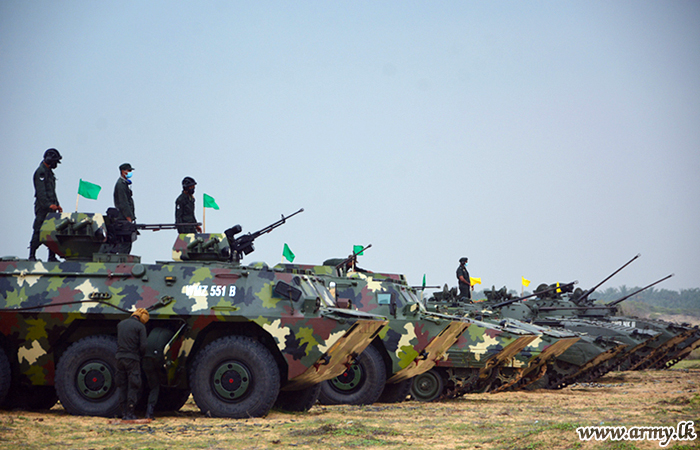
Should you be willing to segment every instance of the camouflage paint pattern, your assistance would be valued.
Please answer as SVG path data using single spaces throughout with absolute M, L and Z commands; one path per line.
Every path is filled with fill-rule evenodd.
M 279 264 L 274 268 L 291 273 L 313 273 L 328 286 L 334 285 L 331 291 L 338 303 L 345 304 L 354 310 L 380 315 L 389 319 L 389 325 L 379 333 L 382 345 L 391 362 L 391 367 L 388 367 L 388 383 L 395 383 L 405 380 L 430 369 L 439 361 L 443 359 L 446 351 L 468 328 L 472 322 L 468 320 L 427 312 L 413 290 L 408 286 L 403 275 L 351 271 L 345 274 L 338 273 L 333 266 L 317 266 L 297 264 Z
M 138 258 L 127 255 L 93 255 L 96 260 L 124 259 L 130 262 L 92 262 L 83 260 L 85 254 L 71 250 L 70 238 L 83 244 L 92 239 L 95 249 L 103 235 L 77 234 L 85 230 L 100 229 L 101 215 L 74 213 L 68 215 L 69 226 L 61 226 L 67 214 L 56 214 L 45 222 L 43 237 L 67 260 L 60 262 L 33 262 L 11 258 L 0 259 L 0 337 L 8 355 L 16 358 L 22 385 L 53 385 L 58 359 L 70 344 L 90 335 L 116 335 L 116 324 L 138 308 L 150 309 L 149 329 L 158 326 L 168 326 L 179 331 L 165 352 L 169 365 L 168 384 L 174 387 L 187 388 L 187 369 L 195 354 L 207 344 L 222 336 L 240 334 L 257 338 L 271 351 L 279 366 L 283 388 L 301 389 L 342 374 L 348 363 L 370 343 L 387 323 L 384 317 L 336 308 L 326 287 L 312 277 L 271 270 L 263 264 L 253 267 L 241 266 L 222 261 L 179 261 L 141 264 Z M 201 238 L 200 246 L 218 235 L 180 235 L 174 247 L 181 250 L 183 243 Z M 223 247 L 220 240 L 215 247 L 215 255 Z M 69 223 L 88 223 L 80 228 Z

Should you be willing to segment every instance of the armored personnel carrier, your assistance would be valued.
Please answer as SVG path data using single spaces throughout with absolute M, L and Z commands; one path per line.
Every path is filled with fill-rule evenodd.
M 378 274 L 365 271 L 345 270 L 346 260 L 332 259 L 319 266 L 295 264 L 278 264 L 272 269 L 292 273 L 312 275 L 329 287 L 336 303 L 350 309 L 383 316 L 389 318 L 389 325 L 382 330 L 372 343 L 343 374 L 330 380 L 323 382 L 319 399 L 324 404 L 370 404 L 378 401 L 387 403 L 404 401 L 409 393 L 413 377 L 431 369 L 472 323 L 468 320 L 427 312 L 401 274 Z
M 58 399 L 71 415 L 116 416 L 119 406 L 115 383 L 116 325 L 138 307 L 150 310 L 149 332 L 163 327 L 174 335 L 164 349 L 165 360 L 159 409 L 179 409 L 191 392 L 197 405 L 206 415 L 238 418 L 264 415 L 274 406 L 302 412 L 313 405 L 320 391 L 320 382 L 340 376 L 379 334 L 388 322 L 382 317 L 338 307 L 328 289 L 310 276 L 271 270 L 266 264 L 240 265 L 240 259 L 254 250 L 253 239 L 285 222 L 285 218 L 260 231 L 235 237 L 242 230 L 239 225 L 221 234 L 179 234 L 173 248 L 173 260 L 146 264 L 134 255 L 100 253 L 109 237 L 118 232 L 104 215 L 82 213 L 49 213 L 41 231 L 41 241 L 66 261 L 60 262 L 35 262 L 9 257 L 0 259 L 0 400 L 6 406 L 21 405 L 30 408 L 48 408 Z

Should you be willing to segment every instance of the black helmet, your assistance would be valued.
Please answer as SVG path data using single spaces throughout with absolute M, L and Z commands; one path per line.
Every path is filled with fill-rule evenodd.
M 46 161 L 54 161 L 59 164 L 62 157 L 56 148 L 50 148 L 45 151 L 44 156 L 43 156 Z
M 189 177 L 185 177 L 182 181 L 183 190 L 191 186 L 193 186 L 197 184 L 195 180 L 193 178 Z

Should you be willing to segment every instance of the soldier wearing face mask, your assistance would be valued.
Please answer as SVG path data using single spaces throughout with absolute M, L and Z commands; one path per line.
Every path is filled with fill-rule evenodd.
M 115 208 L 118 210 L 117 220 L 135 222 L 135 210 L 131 185 L 132 172 L 134 169 L 129 163 L 125 163 L 119 166 L 120 176 L 115 185 L 113 196 Z M 122 239 L 113 250 L 114 253 L 129 254 L 132 246 L 132 239 Z
M 202 231 L 201 227 L 198 224 L 195 216 L 195 201 L 194 196 L 196 181 L 190 177 L 185 177 L 182 181 L 183 190 L 176 200 L 175 217 L 175 223 L 191 223 L 194 225 L 185 225 L 177 227 L 178 233 L 193 233 Z
M 33 234 L 30 243 L 30 251 L 29 260 L 36 261 L 36 251 L 40 245 L 40 230 L 43 222 L 47 214 L 51 212 L 62 212 L 62 208 L 59 203 L 55 190 L 56 184 L 56 180 L 53 171 L 61 161 L 62 157 L 57 149 L 51 148 L 45 151 L 43 161 L 34 173 L 33 180 L 35 191 L 35 219 L 33 225 Z M 49 250 L 48 260 L 53 262 L 58 261 L 53 251 Z

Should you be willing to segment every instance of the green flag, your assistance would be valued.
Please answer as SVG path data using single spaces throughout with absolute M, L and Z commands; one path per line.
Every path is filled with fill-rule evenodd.
M 203 196 L 203 207 L 206 208 L 212 208 L 216 210 L 220 209 L 216 202 L 214 198 L 204 193 Z
M 360 245 L 354 245 L 353 248 L 353 254 L 359 255 L 363 255 L 362 249 L 363 251 L 364 246 Z
M 101 190 L 100 186 L 80 179 L 79 184 L 78 194 L 86 198 L 91 199 L 97 199 L 99 194 Z
M 293 262 L 295 258 L 294 254 L 286 243 L 284 244 L 283 253 L 283 257 L 287 259 L 289 262 Z
M 426 274 L 424 274 L 422 284 L 423 289 L 425 289 L 426 283 Z

